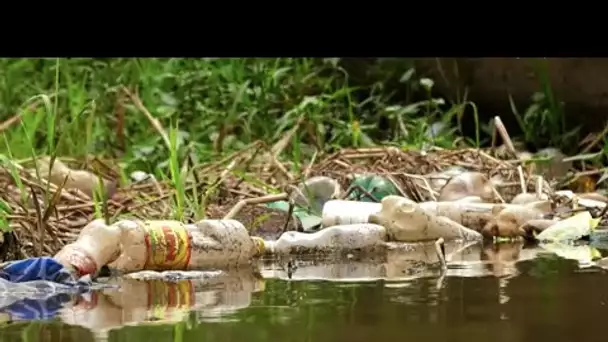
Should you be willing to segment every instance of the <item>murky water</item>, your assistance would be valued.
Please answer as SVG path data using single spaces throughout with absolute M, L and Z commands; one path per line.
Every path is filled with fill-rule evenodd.
M 431 248 L 393 252 L 386 256 L 364 259 L 353 256 L 347 260 L 325 262 L 300 260 L 266 262 L 260 266 L 263 279 L 250 270 L 214 275 L 205 280 L 172 282 L 111 279 L 122 287 L 79 298 L 67 298 L 65 303 L 32 303 L 4 308 L 4 322 L 0 332 L 1 341 L 192 341 L 350 341 L 398 341 L 413 340 L 460 341 L 538 341 L 543 338 L 558 341 L 604 341 L 603 328 L 608 312 L 608 275 L 604 270 L 588 265 L 593 250 L 587 246 L 553 246 L 524 248 L 519 244 L 449 246 L 448 251 L 450 268 L 444 273 L 437 264 Z M 20 321 L 43 313 L 50 317 L 45 321 Z

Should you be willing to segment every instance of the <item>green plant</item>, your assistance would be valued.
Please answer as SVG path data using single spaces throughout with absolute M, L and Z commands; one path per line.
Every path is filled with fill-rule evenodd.
M 362 147 L 382 144 L 419 148 L 433 144 L 443 147 L 454 147 L 461 141 L 472 146 L 483 145 L 477 107 L 465 95 L 456 102 L 447 102 L 435 94 L 433 81 L 418 74 L 411 64 L 405 65 L 394 59 L 382 59 L 368 70 L 378 81 L 370 85 L 353 82 L 360 75 L 351 75 L 343 66 L 351 61 L 338 58 L 217 58 L 183 59 L 179 58 L 103 59 L 0 59 L 0 112 L 5 120 L 18 114 L 21 122 L 4 131 L 4 143 L 0 151 L 11 160 L 33 159 L 40 155 L 82 158 L 91 155 L 119 160 L 121 179 L 126 180 L 132 171 L 138 170 L 154 174 L 157 178 L 170 180 L 176 189 L 174 214 L 177 218 L 204 217 L 204 205 L 215 192 L 215 187 L 186 189 L 186 179 L 193 177 L 192 166 L 213 161 L 262 139 L 269 146 L 298 126 L 278 158 L 291 158 L 290 171 L 298 174 L 314 154 L 348 146 Z M 550 91 L 550 87 L 544 86 L 545 95 L 521 116 L 515 111 L 529 139 L 547 136 L 560 143 L 564 138 L 563 109 Z M 475 137 L 460 139 L 465 112 L 471 112 L 476 129 Z M 105 199 L 96 195 L 96 215 L 102 216 Z M 149 117 L 167 132 L 171 142 L 169 146 Z M 239 165 L 232 171 L 236 176 L 245 174 Z M 405 96 L 405 101 L 397 101 L 397 92 Z M 394 77 L 397 83 L 389 89 L 387 85 Z M 437 130 L 439 122 L 445 128 Z M 256 184 L 260 180 L 247 179 Z
M 551 146 L 557 147 L 572 153 L 577 152 L 572 150 L 572 146 L 577 146 L 578 135 L 580 130 L 580 126 L 570 129 L 567 125 L 564 104 L 558 101 L 551 87 L 546 61 L 538 61 L 536 68 L 536 72 L 541 84 L 541 91 L 532 95 L 529 107 L 521 114 L 517 108 L 511 95 L 509 94 L 509 102 L 513 113 L 524 135 L 524 140 L 533 144 L 538 147 Z

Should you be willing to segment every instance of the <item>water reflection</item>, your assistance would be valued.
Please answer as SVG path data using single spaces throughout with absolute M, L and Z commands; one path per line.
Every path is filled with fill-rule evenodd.
M 395 245 L 386 255 L 371 257 L 352 255 L 345 259 L 323 260 L 297 259 L 262 261 L 255 269 L 227 272 L 210 272 L 203 279 L 171 281 L 120 278 L 107 280 L 120 288 L 105 290 L 84 296 L 62 296 L 60 301 L 50 298 L 0 302 L 4 322 L 55 317 L 67 326 L 53 320 L 47 323 L 6 323 L 0 331 L 0 339 L 9 341 L 25 334 L 33 334 L 30 340 L 41 340 L 57 334 L 63 336 L 46 340 L 71 341 L 66 334 L 79 337 L 81 341 L 99 340 L 122 341 L 128 339 L 136 341 L 169 340 L 179 341 L 191 339 L 241 340 L 248 339 L 263 341 L 280 336 L 287 340 L 298 340 L 299 333 L 316 340 L 368 340 L 372 337 L 404 338 L 404 324 L 409 324 L 411 337 L 440 338 L 451 321 L 471 327 L 471 322 L 504 321 L 518 320 L 514 310 L 525 303 L 538 301 L 542 294 L 556 291 L 554 282 L 545 284 L 544 280 L 563 269 L 556 260 L 570 259 L 569 268 L 586 267 L 599 252 L 586 245 L 551 245 L 527 246 L 520 242 L 495 244 L 470 243 L 466 244 L 451 243 L 446 245 L 447 270 L 441 269 L 434 245 Z M 443 323 L 444 327 L 433 333 L 420 330 L 423 323 Z M 405 312 L 401 310 L 404 305 L 416 308 Z M 44 315 L 23 315 L 27 310 Z M 528 282 L 531 277 L 537 277 L 542 281 Z M 340 331 L 339 326 L 349 328 Z M 82 334 L 89 330 L 91 335 Z
M 546 249 L 538 246 L 527 246 L 522 242 L 513 242 L 497 244 L 476 242 L 471 242 L 467 244 L 459 243 L 446 244 L 446 259 L 448 263 L 448 268 L 444 275 L 439 264 L 439 260 L 433 244 L 421 244 L 412 249 L 411 246 L 396 247 L 381 257 L 371 258 L 367 257 L 332 260 L 304 259 L 297 259 L 279 262 L 275 261 L 267 261 L 262 266 L 262 274 L 266 279 L 273 278 L 288 280 L 319 280 L 343 282 L 354 281 L 354 282 L 384 280 L 391 282 L 406 282 L 410 280 L 422 278 L 438 278 L 442 276 L 455 277 L 479 277 L 488 276 L 501 277 L 517 275 L 516 262 L 534 259 L 539 253 L 547 253 Z
M 170 282 L 157 279 L 151 280 L 142 280 L 130 278 L 123 278 L 111 279 L 110 283 L 118 285 L 119 289 L 103 290 L 95 293 L 89 301 L 81 300 L 78 304 L 64 307 L 59 315 L 62 320 L 69 324 L 82 326 L 92 330 L 98 337 L 105 337 L 109 330 L 122 326 L 142 323 L 159 324 L 180 322 L 188 319 L 190 312 L 197 312 L 197 321 L 213 321 L 220 317 L 237 311 L 250 305 L 252 293 L 263 290 L 263 281 L 251 269 L 230 273 L 218 272 L 211 277 L 201 280 L 183 280 Z

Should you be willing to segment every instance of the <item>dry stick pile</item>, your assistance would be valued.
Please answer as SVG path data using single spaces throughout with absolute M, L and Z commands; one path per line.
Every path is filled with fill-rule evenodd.
M 14 233 L 12 237 L 17 241 L 11 246 L 4 246 L 3 258 L 16 257 L 21 258 L 44 255 L 53 255 L 66 244 L 74 241 L 82 228 L 93 219 L 96 209 L 96 204 L 88 195 L 76 189 L 64 189 L 37 177 L 34 170 L 18 169 L 18 177 L 14 177 L 8 168 L 0 168 L 0 184 L 5 190 L 0 196 L 9 208 L 7 218 L 10 227 Z M 138 189 L 134 185 L 133 189 L 125 189 L 104 204 L 98 203 L 99 210 L 105 212 L 109 216 L 116 216 L 124 212 L 131 200 L 128 193 L 136 190 L 144 196 L 146 188 Z M 146 217 L 145 209 L 138 212 L 130 212 L 136 216 Z
M 521 177 L 517 169 L 517 163 L 510 162 L 492 157 L 489 150 L 470 149 L 452 150 L 444 150 L 436 149 L 430 152 L 408 151 L 403 151 L 397 148 L 379 148 L 343 150 L 328 157 L 314 166 L 311 175 L 331 177 L 339 181 L 342 187 L 347 188 L 355 174 L 375 174 L 387 176 L 404 195 L 419 201 L 434 200 L 438 194 L 431 189 L 430 182 L 440 176 L 433 175 L 452 167 L 458 166 L 485 174 L 488 178 L 499 177 L 501 182 L 497 187 L 498 192 L 504 200 L 508 201 L 521 191 Z M 527 186 L 526 190 L 530 191 L 535 185 L 527 172 L 523 170 L 523 175 L 526 180 Z

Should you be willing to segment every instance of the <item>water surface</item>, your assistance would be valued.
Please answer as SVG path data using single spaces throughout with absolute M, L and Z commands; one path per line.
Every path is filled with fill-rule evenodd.
M 543 338 L 558 341 L 604 341 L 602 327 L 608 316 L 608 276 L 604 270 L 588 265 L 590 248 L 586 246 L 543 249 L 539 247 L 524 248 L 519 243 L 448 248 L 450 266 L 446 274 L 437 263 L 431 248 L 366 259 L 355 257 L 332 261 L 298 260 L 266 261 L 259 266 L 261 276 L 248 269 L 224 274 L 204 280 L 171 282 L 110 279 L 122 287 L 71 300 L 59 307 L 55 316 L 44 321 L 23 321 L 4 313 L 6 322 L 0 330 L 1 341 L 220 341 L 315 341 L 402 341 L 406 340 L 459 341 L 538 341 Z

